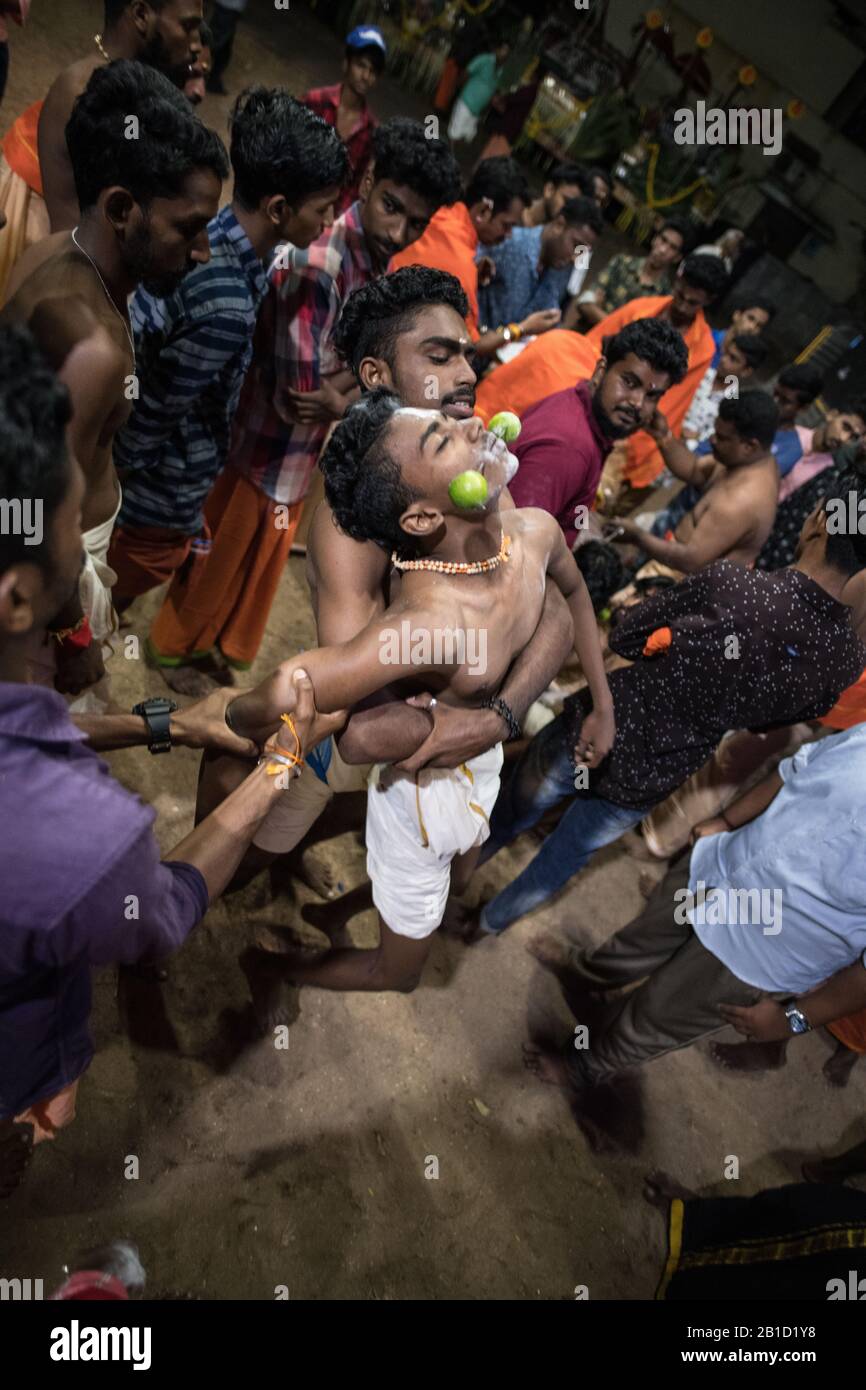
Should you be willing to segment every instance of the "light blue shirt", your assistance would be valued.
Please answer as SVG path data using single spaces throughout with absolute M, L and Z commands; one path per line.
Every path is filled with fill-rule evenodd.
M 866 954 L 866 724 L 859 724 L 841 733 L 806 745 L 778 767 L 785 784 L 762 816 L 734 831 L 698 839 L 691 856 L 689 890 L 695 896 L 702 882 L 707 896 L 702 909 L 697 896 L 688 914 L 698 938 L 738 979 L 769 992 L 800 993 L 813 987 Z M 711 889 L 722 889 L 720 924 L 712 924 Z M 747 909 L 744 895 L 751 891 Z
M 492 247 L 480 246 L 478 256 L 490 256 L 496 264 L 496 274 L 492 281 L 478 291 L 480 322 L 491 328 L 522 320 L 538 310 L 557 308 L 566 292 L 572 268 L 570 264 L 560 269 L 548 267 L 539 272 L 538 265 L 544 226 L 530 228 L 516 227 L 502 244 Z

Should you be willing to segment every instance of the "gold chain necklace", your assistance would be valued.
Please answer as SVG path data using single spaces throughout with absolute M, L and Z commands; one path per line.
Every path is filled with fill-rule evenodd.
M 476 562 L 454 562 L 427 558 L 407 561 L 399 559 L 396 552 L 392 553 L 391 560 L 394 567 L 401 571 L 427 571 L 448 574 L 473 575 L 492 571 L 508 560 L 510 556 L 511 538 L 503 532 L 500 550 L 495 556 Z
M 94 41 L 102 57 L 109 63 L 112 61 L 103 44 L 103 36 L 97 33 L 94 37 Z
M 134 369 L 137 366 L 135 344 L 131 330 L 128 315 L 126 316 L 119 310 L 95 261 L 80 243 L 77 238 L 78 226 L 71 231 L 72 241 L 81 254 L 88 260 L 98 279 L 109 303 L 123 324 L 132 354 Z

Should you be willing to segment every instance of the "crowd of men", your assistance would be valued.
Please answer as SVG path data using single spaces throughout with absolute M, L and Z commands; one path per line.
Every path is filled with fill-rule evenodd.
M 0 1116 L 5 1182 L 70 1120 L 93 1049 L 88 1029 L 91 967 L 162 961 L 180 946 L 224 889 L 301 846 L 334 796 L 366 790 L 367 873 L 381 931 L 377 947 L 288 955 L 249 948 L 243 957 L 264 1029 L 285 1017 L 286 987 L 411 991 L 419 982 L 437 928 L 497 936 L 565 887 L 601 847 L 640 827 L 640 850 L 670 864 L 641 915 L 599 947 L 583 935 L 530 942 L 542 963 L 590 991 L 617 992 L 589 1049 L 526 1050 L 529 1069 L 566 1087 L 577 1112 L 600 1082 L 733 1023 L 750 1041 L 749 1066 L 779 1063 L 761 1049 L 827 1023 L 850 1053 L 866 1051 L 866 883 L 859 856 L 865 824 L 857 767 L 866 774 L 866 402 L 826 409 L 815 367 L 796 360 L 759 386 L 776 306 L 754 293 L 723 316 L 731 241 L 694 250 L 700 230 L 682 217 L 660 221 L 644 254 L 601 255 L 616 243 L 605 213 L 612 187 L 604 170 L 557 166 L 533 200 L 524 170 L 508 153 L 482 159 L 464 175 L 449 143 L 412 118 L 377 121 L 367 101 L 387 57 L 381 32 L 362 25 L 347 37 L 342 82 L 301 95 L 253 85 L 232 106 L 228 146 L 197 117 L 186 86 L 205 70 L 201 0 L 106 0 L 105 29 L 6 136 L 0 187 L 7 218 L 0 255 L 0 495 L 39 527 L 5 525 L 0 540 L 0 772 L 4 813 L 0 931 Z M 159 854 L 150 809 L 112 777 L 97 753 L 140 745 L 162 754 L 176 744 L 203 750 L 195 826 L 169 854 Z M 250 681 L 318 466 L 325 494 L 305 523 L 306 572 L 319 645 Z M 164 675 L 167 694 L 122 713 L 111 699 L 109 656 L 136 599 L 166 585 L 147 637 L 148 661 Z M 469 886 L 477 867 L 541 821 L 546 832 L 528 865 L 488 901 Z M 501 47 L 470 62 L 448 133 L 469 141 L 504 55 Z M 576 660 L 579 676 L 534 737 L 523 735 L 528 712 Z M 489 427 L 503 410 L 520 417 L 516 441 Z

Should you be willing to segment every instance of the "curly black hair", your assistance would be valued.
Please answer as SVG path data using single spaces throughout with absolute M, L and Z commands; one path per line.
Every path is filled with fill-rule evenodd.
M 551 182 L 556 189 L 566 185 L 579 187 L 584 195 L 590 196 L 592 185 L 590 175 L 585 167 L 572 163 L 564 163 L 554 167 L 550 173 L 545 176 L 545 183 Z
M 606 607 L 611 596 L 628 582 L 629 573 L 615 547 L 601 540 L 588 540 L 574 552 L 576 564 L 584 579 L 595 613 L 599 613 Z
M 394 274 L 378 276 L 350 294 L 344 303 L 332 340 L 337 352 L 356 374 L 362 359 L 372 356 L 381 358 L 393 367 L 397 339 L 411 327 L 418 312 L 430 305 L 448 305 L 464 319 L 468 313 L 468 301 L 459 281 L 450 273 L 419 265 L 401 267 Z
M 753 389 L 742 393 L 737 398 L 723 399 L 719 405 L 718 418 L 733 425 L 736 432 L 742 440 L 755 439 L 764 449 L 770 449 L 779 423 L 778 406 L 771 395 L 762 390 Z
M 678 384 L 685 376 L 688 369 L 688 353 L 681 334 L 670 324 L 654 317 L 647 317 L 633 321 L 614 335 L 610 335 L 603 340 L 602 351 L 609 368 L 631 354 L 648 363 L 656 371 L 669 373 L 670 385 Z
M 688 253 L 694 240 L 694 232 L 693 227 L 688 218 L 673 214 L 664 219 L 654 235 L 658 235 L 666 230 L 672 230 L 681 237 L 683 245 L 683 254 Z
M 703 290 L 707 293 L 711 301 L 720 298 L 724 293 L 730 280 L 721 256 L 706 253 L 698 254 L 694 253 L 689 255 L 682 261 L 680 271 L 683 278 L 692 288 Z
M 823 372 L 816 366 L 807 362 L 800 364 L 793 364 L 781 369 L 777 379 L 779 384 L 796 392 L 801 404 L 805 406 L 815 400 L 821 390 L 823 379 Z
M 129 191 L 140 205 L 147 205 L 154 197 L 178 197 L 188 176 L 194 169 L 210 169 L 223 181 L 230 171 L 224 147 L 218 136 L 195 116 L 186 98 L 165 76 L 146 64 L 120 59 L 94 71 L 84 92 L 77 98 L 65 132 L 81 212 L 94 206 L 102 190 L 117 185 Z M 133 135 L 130 121 L 138 121 Z
M 387 178 L 397 184 L 406 186 L 430 204 L 433 210 L 455 203 L 461 197 L 461 179 L 459 165 L 446 143 L 441 140 L 427 137 L 424 126 L 421 122 L 403 117 L 395 117 L 378 126 L 373 135 L 372 149 L 376 181 Z
M 65 496 L 70 482 L 65 432 L 72 414 L 67 389 L 61 384 L 37 348 L 32 332 L 21 326 L 0 326 L 0 504 L 0 573 L 25 560 L 48 568 L 51 564 L 50 532 L 53 515 Z M 23 516 L 33 503 L 41 503 L 43 539 L 41 544 L 27 544 L 20 526 L 15 527 L 12 508 L 19 504 Z
M 404 483 L 399 463 L 387 451 L 387 434 L 395 413 L 401 406 L 399 398 L 383 387 L 366 395 L 352 405 L 335 428 L 319 462 L 324 477 L 325 495 L 337 524 L 346 534 L 359 541 L 371 540 L 389 552 L 410 553 L 411 544 L 399 524 L 400 517 L 420 494 Z
M 563 217 L 567 226 L 576 227 L 584 226 L 588 227 L 598 235 L 603 233 L 605 225 L 603 216 L 598 205 L 594 199 L 583 196 L 579 196 L 565 201 L 558 215 Z
M 766 359 L 769 351 L 769 346 L 766 340 L 759 333 L 740 333 L 733 336 L 732 342 L 745 357 L 747 365 L 754 369 L 759 368 Z
M 229 125 L 231 138 L 230 155 L 235 177 L 235 195 L 246 209 L 254 210 L 264 198 L 282 194 L 292 207 L 297 207 L 314 193 L 333 186 L 342 187 L 349 168 L 348 152 L 335 129 L 281 88 L 269 89 L 259 85 L 243 91 L 233 107 Z
M 529 185 L 520 167 L 510 156 L 495 156 L 479 163 L 467 186 L 464 201 L 469 208 L 483 199 L 489 199 L 492 204 L 493 215 L 508 209 L 516 198 L 528 205 L 530 201 Z

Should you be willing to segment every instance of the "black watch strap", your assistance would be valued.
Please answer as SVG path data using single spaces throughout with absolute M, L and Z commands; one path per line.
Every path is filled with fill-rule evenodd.
M 492 696 L 483 701 L 483 707 L 495 711 L 508 727 L 509 732 L 507 741 L 518 739 L 522 737 L 522 730 L 519 722 L 507 702 L 500 697 Z
M 170 727 L 170 716 L 178 707 L 176 703 L 166 698 L 152 698 L 139 703 L 133 707 L 132 713 L 144 719 L 148 729 L 148 747 L 151 754 L 170 753 L 172 746 Z

